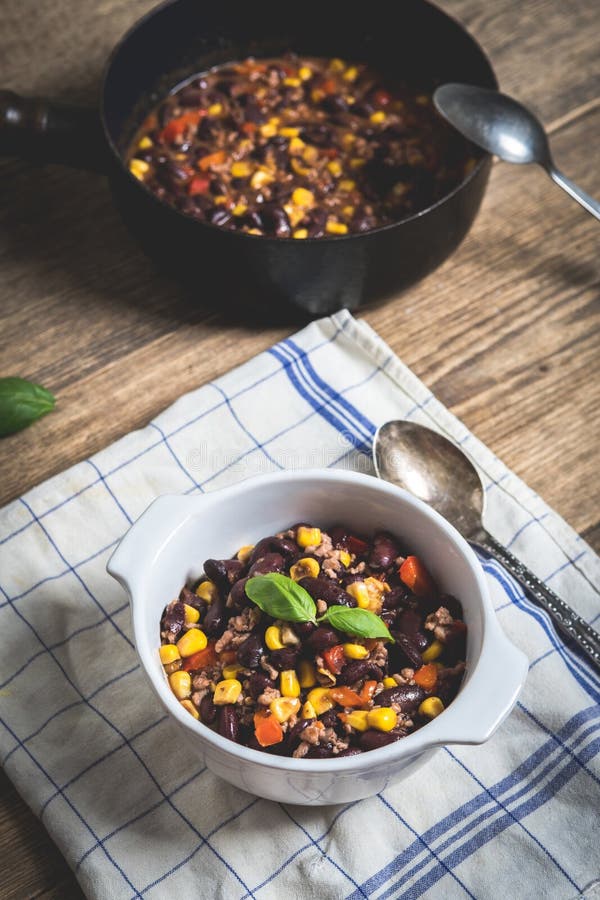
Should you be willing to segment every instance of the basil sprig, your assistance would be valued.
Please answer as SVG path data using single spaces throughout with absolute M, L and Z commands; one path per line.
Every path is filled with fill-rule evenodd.
M 299 584 L 288 577 L 278 573 L 270 573 L 248 579 L 245 588 L 246 595 L 263 611 L 275 618 L 291 622 L 311 622 L 315 624 L 325 623 L 348 634 L 365 638 L 380 638 L 391 641 L 393 639 L 386 625 L 381 618 L 369 610 L 339 606 L 330 606 L 323 615 L 317 618 L 317 609 L 314 601 L 308 592 Z
M 55 404 L 55 398 L 51 393 L 41 386 L 18 377 L 5 377 L 0 379 L 0 438 L 21 430 L 52 410 Z

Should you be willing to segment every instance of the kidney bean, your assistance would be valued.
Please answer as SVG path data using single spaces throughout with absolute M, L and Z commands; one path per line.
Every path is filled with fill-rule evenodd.
M 345 685 L 353 684 L 360 680 L 368 679 L 381 681 L 383 677 L 383 673 L 380 667 L 376 665 L 370 660 L 355 660 L 345 665 L 342 670 L 341 674 L 337 676 L 337 683 Z
M 204 562 L 204 570 L 209 579 L 215 583 L 220 591 L 228 593 L 231 587 L 240 576 L 243 569 L 243 565 L 238 559 L 227 559 L 223 560 L 209 559 Z
M 177 99 L 180 105 L 185 106 L 198 107 L 202 105 L 204 98 L 203 92 L 197 88 L 191 86 L 187 86 L 178 92 Z
M 395 632 L 393 635 L 396 646 L 400 652 L 401 667 L 408 666 L 416 669 L 422 665 L 422 659 L 421 652 L 416 643 L 411 637 L 400 632 Z
M 362 751 L 371 751 L 387 745 L 400 739 L 401 735 L 394 734 L 393 732 L 383 732 L 372 729 L 369 729 L 361 734 L 359 741 L 360 747 Z
M 411 637 L 421 652 L 427 647 L 429 642 L 423 631 L 424 619 L 415 609 L 408 609 L 402 611 L 398 619 L 398 630 Z
M 327 577 L 321 576 L 315 577 L 305 577 L 300 580 L 300 585 L 305 588 L 310 595 L 314 600 L 321 599 L 329 606 L 334 605 L 340 605 L 350 607 L 356 607 L 356 600 L 342 588 Z
M 398 618 L 398 610 L 393 609 L 391 610 L 384 610 L 381 614 L 381 618 L 390 630 L 396 626 Z
M 244 642 L 240 644 L 237 650 L 237 658 L 239 663 L 246 668 L 257 669 L 260 665 L 260 659 L 265 653 L 265 647 L 263 643 L 262 632 L 260 629 L 251 633 Z
M 299 554 L 299 549 L 295 541 L 287 538 L 279 538 L 275 536 L 270 536 L 259 541 L 253 549 L 248 560 L 250 566 L 262 557 L 269 553 L 278 553 L 284 558 L 286 565 L 289 565 L 297 559 Z
M 302 641 L 304 641 L 316 630 L 317 626 L 311 622 L 295 622 L 294 625 L 294 629 L 297 634 Z
M 403 713 L 411 713 L 416 710 L 426 695 L 422 688 L 418 685 L 400 685 L 396 687 L 385 689 L 378 694 L 375 699 L 376 704 L 380 706 L 389 707 L 394 703 L 398 705 Z
M 352 756 L 361 754 L 363 752 L 360 747 L 352 746 L 342 751 L 338 754 L 338 758 Z
M 306 640 L 306 644 L 316 653 L 320 652 L 331 647 L 340 642 L 339 635 L 332 629 L 326 626 L 319 626 L 312 632 Z
M 218 718 L 218 732 L 224 737 L 238 743 L 239 731 L 239 721 L 233 704 L 227 704 L 220 707 Z
M 319 718 L 325 728 L 333 728 L 339 736 L 345 735 L 343 724 L 337 715 L 335 709 L 331 709 L 322 714 Z
M 327 220 L 327 214 L 326 210 L 319 208 L 310 211 L 308 215 L 308 227 L 307 229 L 310 237 L 321 237 L 325 232 L 325 228 Z
M 200 714 L 200 720 L 206 724 L 212 724 L 215 722 L 217 715 L 217 708 L 213 702 L 211 694 L 206 694 L 200 702 L 199 710 Z
M 200 611 L 202 613 L 207 608 L 208 604 L 201 598 L 196 595 L 195 592 L 184 586 L 181 591 L 178 599 L 185 604 Z
M 254 577 L 258 575 L 263 575 L 274 572 L 282 573 L 285 568 L 285 563 L 283 557 L 278 553 L 267 553 L 252 564 L 249 573 L 249 577 Z
M 269 658 L 270 664 L 279 671 L 294 669 L 296 665 L 300 652 L 291 648 L 286 647 L 280 650 L 271 651 Z
M 463 619 L 463 610 L 460 601 L 453 596 L 448 594 L 442 594 L 439 599 L 439 603 L 435 606 L 436 610 L 439 606 L 443 606 L 447 609 L 454 619 Z
M 228 616 L 228 612 L 226 608 L 224 597 L 217 596 L 209 606 L 203 622 L 203 628 L 206 634 L 210 637 L 218 637 L 223 633 Z
M 293 751 L 299 743 L 302 731 L 311 723 L 311 720 L 305 719 L 299 719 L 287 733 L 284 739 L 284 742 L 286 755 L 291 755 Z
M 185 619 L 185 613 L 184 604 L 179 600 L 167 608 L 161 620 L 161 630 L 166 631 L 170 634 L 176 637 L 182 630 Z
M 379 570 L 386 570 L 393 564 L 400 553 L 400 549 L 397 539 L 389 533 L 385 532 L 380 532 L 375 535 L 373 542 L 373 547 L 368 558 L 368 563 L 372 569 Z
M 286 212 L 280 207 L 274 204 L 263 204 L 260 213 L 264 228 L 279 237 L 289 236 L 291 233 L 291 226 Z
M 316 759 L 328 758 L 332 756 L 332 749 L 331 744 L 319 744 L 319 745 L 312 747 L 306 754 L 305 758 Z
M 226 209 L 221 206 L 217 206 L 207 212 L 207 217 L 209 222 L 214 225 L 222 227 L 232 224 L 232 216 Z
M 250 676 L 248 690 L 252 698 L 256 700 L 268 687 L 273 688 L 275 687 L 275 682 L 268 678 L 265 672 L 261 671 L 256 671 Z
M 392 588 L 389 592 L 384 594 L 383 601 L 383 609 L 386 610 L 397 609 L 406 604 L 410 596 L 410 592 L 406 586 L 400 585 Z
M 245 588 L 248 578 L 246 577 L 238 580 L 233 585 L 227 599 L 227 606 L 230 610 L 232 615 L 239 614 L 244 607 L 248 604 L 248 599 L 245 593 Z

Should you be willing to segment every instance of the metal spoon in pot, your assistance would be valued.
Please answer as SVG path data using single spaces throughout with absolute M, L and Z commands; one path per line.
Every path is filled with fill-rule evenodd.
M 436 108 L 459 132 L 482 148 L 506 161 L 519 164 L 536 163 L 542 166 L 553 181 L 562 188 L 596 218 L 600 220 L 600 204 L 559 171 L 553 161 L 546 133 L 541 123 L 531 112 L 511 97 L 496 91 L 466 84 L 448 83 L 437 88 L 433 96 Z
M 376 473 L 382 479 L 402 487 L 430 505 L 449 521 L 470 542 L 497 559 L 525 589 L 529 595 L 547 611 L 557 627 L 574 640 L 596 666 L 600 668 L 600 635 L 490 534 L 486 530 L 482 521 L 485 495 L 480 477 L 474 465 L 459 447 L 440 434 L 419 424 L 406 421 L 390 421 L 381 426 L 374 437 L 373 456 Z

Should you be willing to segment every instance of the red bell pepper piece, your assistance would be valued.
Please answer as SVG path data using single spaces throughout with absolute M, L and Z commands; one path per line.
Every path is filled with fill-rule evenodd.
M 336 675 L 340 674 L 346 661 L 343 645 L 339 644 L 331 647 L 323 652 L 323 658 L 326 666 L 332 674 Z
M 420 597 L 424 597 L 436 593 L 436 587 L 434 582 L 424 565 L 416 556 L 408 556 L 401 565 L 398 572 L 400 579 L 411 589 L 413 593 Z
M 386 106 L 390 103 L 392 98 L 390 94 L 386 90 L 380 89 L 374 93 L 373 97 L 374 101 L 377 106 Z
M 267 710 L 255 712 L 254 719 L 255 735 L 258 742 L 262 747 L 268 747 L 283 741 L 283 730 L 278 720 Z
M 378 683 L 376 680 L 367 680 L 364 684 L 362 689 L 360 693 L 361 700 L 363 706 L 367 706 L 368 702 L 372 699 L 373 695 Z
M 369 548 L 369 544 L 356 536 L 350 535 L 346 540 L 346 545 L 349 552 L 358 556 L 362 555 Z
M 414 681 L 426 691 L 431 692 L 436 686 L 438 678 L 438 668 L 433 662 L 422 666 L 414 673 Z
M 217 661 L 217 656 L 215 650 L 215 642 L 209 642 L 204 649 L 184 659 L 182 666 L 183 670 L 189 671 L 206 668 L 214 665 Z
M 351 689 L 345 686 L 340 686 L 329 689 L 329 695 L 335 702 L 344 707 L 358 708 L 362 706 L 364 701 L 360 695 Z
M 173 143 L 177 137 L 183 134 L 191 126 L 197 125 L 202 117 L 206 115 L 206 110 L 193 110 L 185 113 L 167 123 L 160 133 L 161 140 L 167 143 Z
M 188 193 L 190 196 L 194 196 L 207 193 L 210 186 L 210 181 L 208 177 L 204 176 L 194 176 L 188 186 Z

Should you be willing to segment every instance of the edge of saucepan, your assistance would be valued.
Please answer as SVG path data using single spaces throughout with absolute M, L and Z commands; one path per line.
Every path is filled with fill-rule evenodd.
M 121 155 L 106 126 L 105 107 L 105 86 L 114 61 L 132 35 L 149 20 L 163 13 L 166 9 L 176 5 L 181 0 L 164 0 L 141 17 L 124 33 L 112 50 L 105 65 L 102 78 L 102 89 L 100 103 L 100 119 L 107 144 L 114 159 L 122 170 L 137 188 L 144 191 L 158 207 L 170 209 L 176 214 L 193 222 L 211 232 L 224 232 L 219 226 L 187 216 L 160 200 L 150 191 L 145 188 L 126 168 Z M 414 221 L 445 204 L 470 184 L 492 156 L 484 151 L 473 168 L 458 185 L 433 204 L 417 212 L 398 221 L 363 232 L 335 236 L 327 235 L 317 238 L 306 238 L 301 244 L 318 244 L 342 242 L 390 231 Z M 476 39 L 459 20 L 428 0 L 421 0 L 424 6 L 428 6 L 459 28 L 473 43 L 489 70 L 495 88 L 499 87 L 497 77 L 487 54 Z M 262 235 L 255 235 L 244 232 L 231 232 L 232 236 L 243 239 L 280 244 L 284 238 Z
M 191 505 L 227 502 L 233 496 L 261 485 L 270 486 L 281 482 L 324 481 L 346 483 L 349 487 L 361 485 L 397 498 L 404 504 L 417 509 L 428 518 L 460 555 L 473 574 L 479 595 L 483 619 L 482 645 L 477 660 L 473 662 L 470 676 L 446 712 L 419 730 L 397 742 L 369 752 L 369 762 L 374 766 L 390 763 L 401 763 L 427 750 L 449 743 L 475 743 L 469 739 L 462 741 L 459 735 L 449 740 L 445 722 L 462 718 L 461 713 L 468 718 L 470 699 L 482 692 L 478 668 L 484 677 L 485 663 L 495 651 L 494 645 L 499 641 L 507 642 L 497 622 L 482 569 L 472 549 L 451 524 L 429 506 L 402 489 L 365 474 L 335 470 L 308 469 L 259 475 L 198 497 L 181 496 L 181 527 L 189 518 Z M 242 762 L 247 761 L 264 767 L 292 773 L 339 774 L 361 770 L 366 765 L 364 755 L 339 759 L 307 760 L 273 756 L 232 742 L 193 719 L 176 701 L 170 702 L 164 687 L 160 688 L 138 640 L 138 631 L 146 611 L 135 607 L 136 587 L 135 583 L 127 585 L 134 607 L 133 623 L 136 646 L 145 674 L 158 697 L 170 714 L 195 738 Z M 144 514 L 132 528 L 143 526 Z M 513 703 L 498 716 L 506 716 Z M 486 738 L 474 742 L 482 743 Z

